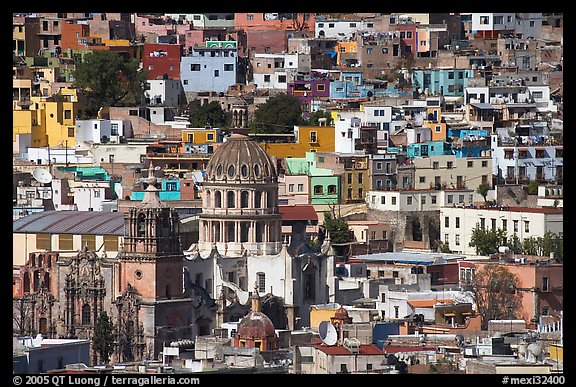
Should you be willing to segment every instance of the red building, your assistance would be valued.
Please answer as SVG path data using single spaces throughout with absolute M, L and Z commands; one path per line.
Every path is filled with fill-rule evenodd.
M 180 61 L 182 50 L 182 46 L 179 44 L 144 44 L 144 51 L 142 60 L 143 68 L 148 71 L 148 75 L 147 79 L 151 80 L 158 79 L 162 79 L 166 73 L 167 79 L 180 80 Z
M 400 39 L 402 55 L 403 58 L 415 58 L 418 50 L 418 44 L 416 28 L 416 24 L 411 23 L 409 24 L 398 24 L 394 26 L 390 26 L 390 30 L 399 31 L 400 35 Z

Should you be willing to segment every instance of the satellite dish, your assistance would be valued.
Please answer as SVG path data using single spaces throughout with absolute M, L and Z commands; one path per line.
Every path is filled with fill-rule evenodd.
M 338 339 L 338 335 L 335 327 L 328 321 L 322 321 L 319 325 L 319 333 L 320 337 L 324 344 L 331 346 L 335 344 Z
M 42 168 L 36 168 L 32 173 L 33 177 L 39 182 L 45 184 L 49 184 L 52 180 L 52 176 L 49 172 Z

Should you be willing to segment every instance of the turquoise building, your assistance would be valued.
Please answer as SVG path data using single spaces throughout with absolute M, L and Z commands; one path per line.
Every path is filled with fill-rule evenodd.
M 464 96 L 464 88 L 468 86 L 468 80 L 474 77 L 474 70 L 470 69 L 422 69 L 413 70 L 412 77 L 412 82 L 415 87 L 421 89 L 423 93 L 427 88 L 429 95 L 458 96 Z

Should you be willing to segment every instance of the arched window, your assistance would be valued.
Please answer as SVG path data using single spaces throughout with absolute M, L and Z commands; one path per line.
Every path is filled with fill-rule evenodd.
M 241 230 L 240 234 L 241 242 L 248 242 L 249 236 L 249 224 L 247 223 L 241 223 Z
M 255 164 L 254 167 L 254 173 L 256 177 L 260 177 L 260 166 L 257 164 Z
M 211 198 L 211 194 L 210 190 L 206 190 L 205 195 L 205 205 L 207 208 L 211 208 L 212 206 Z
M 228 168 L 228 175 L 231 179 L 232 178 L 235 176 L 235 168 L 234 164 L 231 164 Z
M 140 213 L 137 218 L 137 237 L 140 238 L 144 238 L 146 230 L 146 218 L 144 213 Z
M 230 242 L 235 242 L 235 224 L 233 223 L 228 223 L 227 226 L 227 241 Z
M 314 194 L 323 194 L 323 186 L 321 185 L 315 185 L 314 188 Z
M 249 195 L 248 191 L 242 191 L 241 194 L 241 208 L 248 208 L 249 206 Z
M 235 192 L 233 191 L 228 191 L 227 196 L 227 208 L 235 208 Z
M 263 240 L 263 227 L 261 223 L 256 223 L 256 242 L 262 242 Z
M 220 242 L 220 234 L 221 236 L 220 229 L 220 225 L 219 223 L 215 223 L 214 226 L 214 242 Z
M 84 304 L 82 307 L 82 312 L 81 317 L 82 325 L 90 325 L 91 323 L 91 318 L 90 305 L 88 304 Z
M 241 173 L 242 177 L 246 178 L 247 176 L 248 178 L 248 166 L 244 164 L 241 167 Z
M 23 285 L 24 289 L 24 293 L 29 293 L 30 291 L 30 276 L 29 272 L 24 272 Z
M 261 208 L 262 206 L 262 193 L 259 191 L 258 190 L 255 194 L 255 208 Z
M 329 185 L 328 188 L 328 194 L 336 194 L 336 185 Z
M 220 191 L 216 191 L 215 194 L 215 201 L 214 206 L 217 208 L 221 208 L 222 206 L 222 202 L 221 193 Z
M 47 289 L 51 288 L 50 287 L 50 273 L 46 272 L 44 275 L 43 287 Z

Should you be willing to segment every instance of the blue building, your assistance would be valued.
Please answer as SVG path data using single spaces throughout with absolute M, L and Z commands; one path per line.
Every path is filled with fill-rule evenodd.
M 432 141 L 424 143 L 418 143 L 410 144 L 407 148 L 407 158 L 419 158 L 425 156 L 434 156 L 449 155 L 453 154 L 450 144 L 444 141 Z
M 374 85 L 365 85 L 363 79 L 363 72 L 342 72 L 340 80 L 330 82 L 330 99 L 344 99 L 361 98 L 372 97 L 374 94 Z
M 181 182 L 178 180 L 159 179 L 161 186 L 161 191 L 159 192 L 159 196 L 161 201 L 170 201 L 181 200 Z M 137 191 L 131 193 L 131 200 L 136 201 L 142 201 L 144 197 L 144 191 Z
M 451 143 L 453 152 L 458 158 L 469 157 L 484 157 L 488 156 L 490 147 L 488 130 L 484 129 L 456 128 L 448 128 L 448 136 L 452 141 Z
M 474 70 L 470 69 L 426 69 L 422 70 L 414 70 L 412 76 L 412 81 L 414 86 L 424 91 L 427 89 L 430 95 L 459 96 L 464 96 L 464 90 L 468 85 L 468 79 L 474 77 Z
M 207 41 L 205 46 L 197 46 L 192 49 L 188 56 L 182 56 L 180 66 L 180 78 L 184 92 L 226 92 L 228 87 L 237 83 L 237 71 L 238 63 L 236 42 L 232 41 Z

